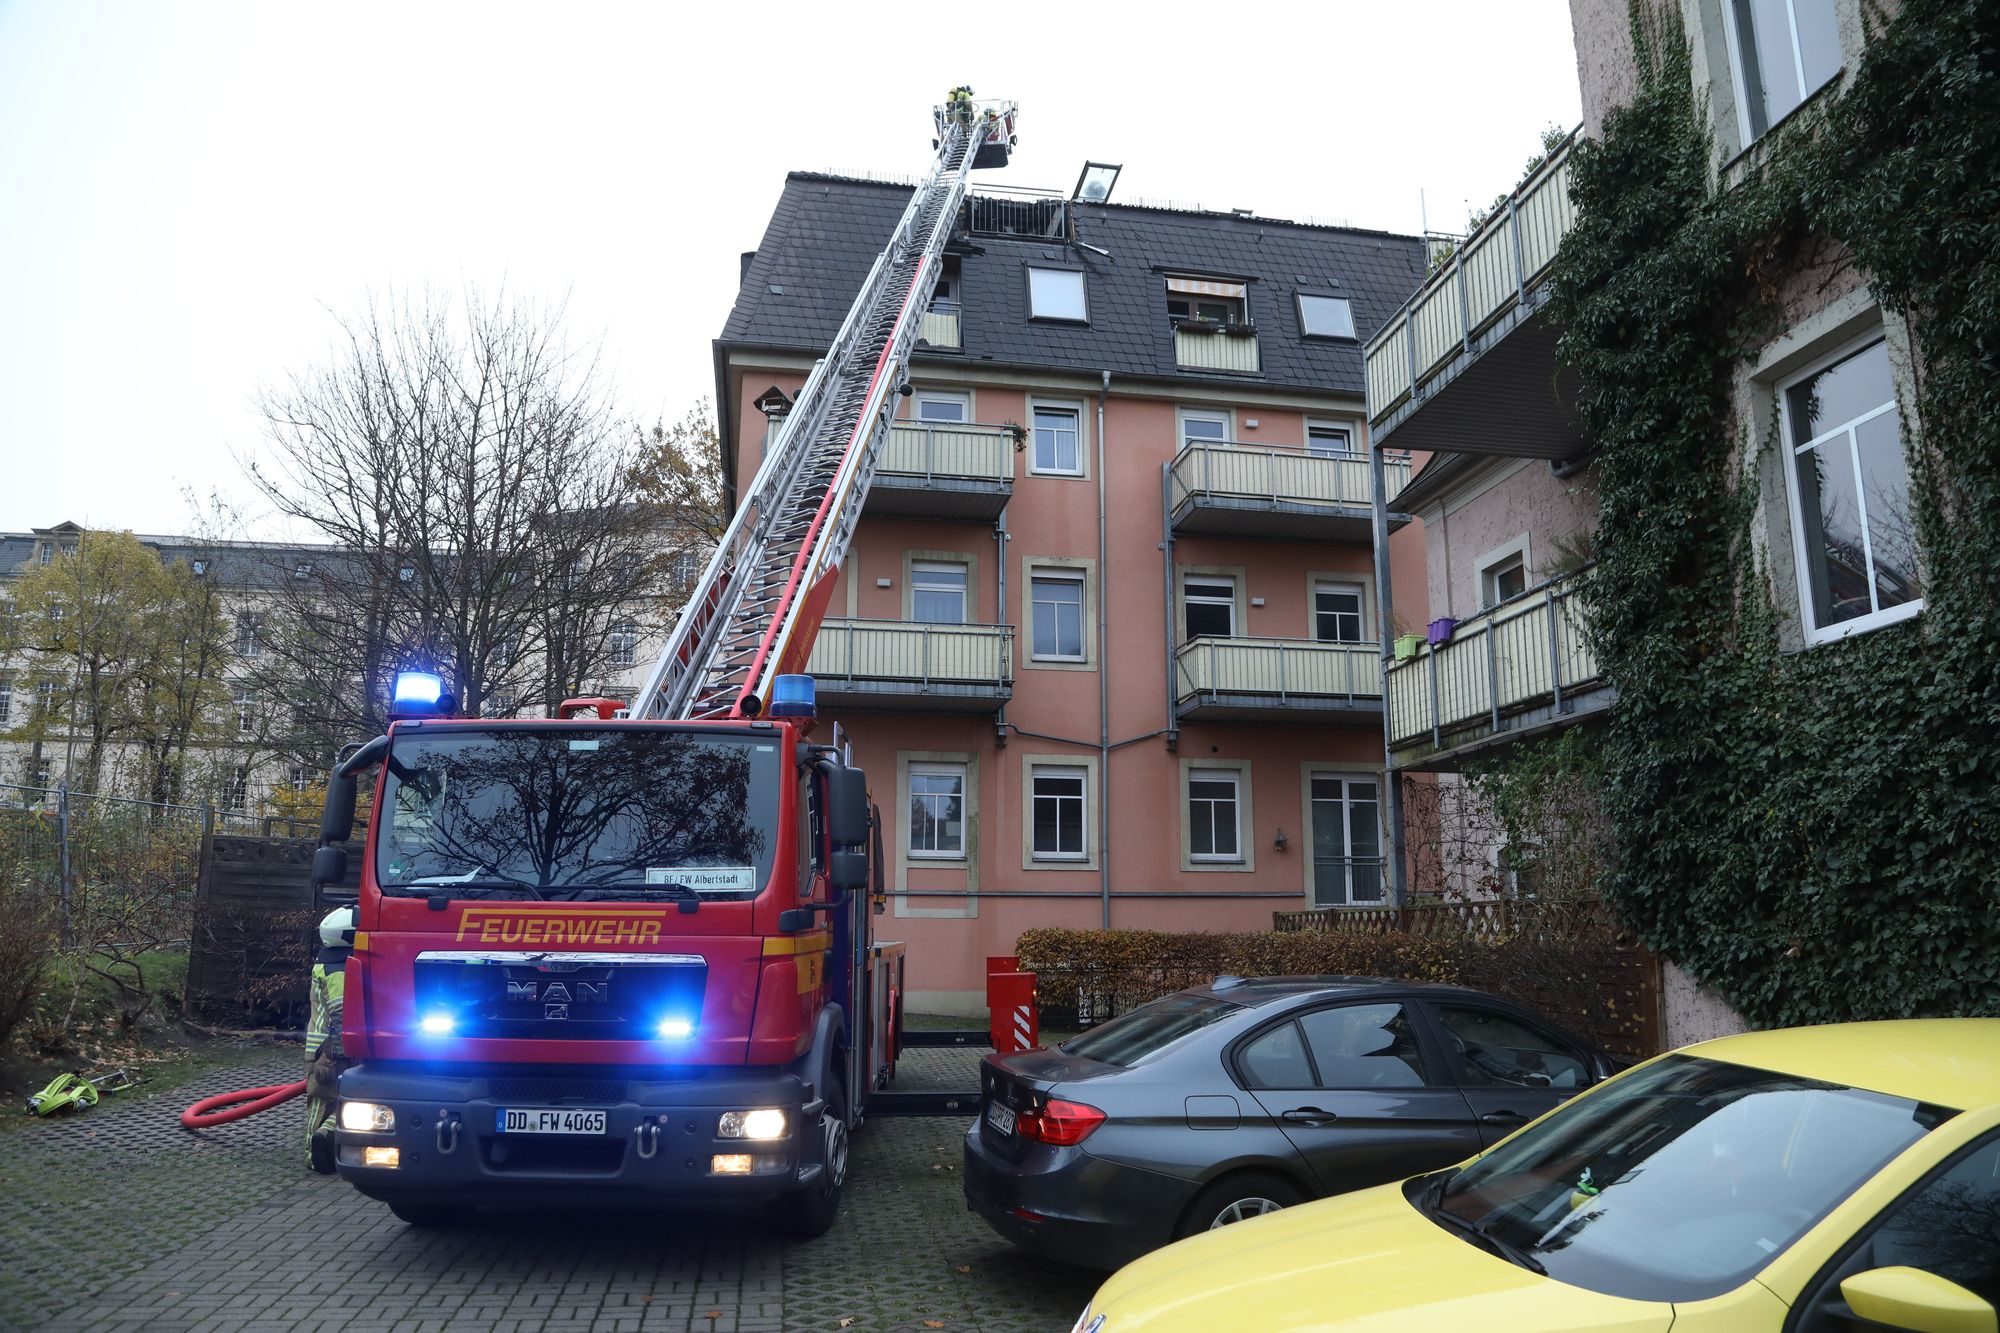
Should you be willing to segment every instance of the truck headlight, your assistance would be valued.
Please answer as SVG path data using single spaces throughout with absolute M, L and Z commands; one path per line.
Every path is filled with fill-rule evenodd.
M 787 1112 L 779 1108 L 761 1108 L 757 1109 L 727 1111 L 720 1116 L 717 1137 L 761 1141 L 775 1140 L 785 1136 L 788 1128 Z
M 343 1130 L 362 1133 L 383 1133 L 392 1131 L 395 1123 L 393 1109 L 383 1105 L 362 1101 L 345 1101 L 340 1106 L 340 1125 Z

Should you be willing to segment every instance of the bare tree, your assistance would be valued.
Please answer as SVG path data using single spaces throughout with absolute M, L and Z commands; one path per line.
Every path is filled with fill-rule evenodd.
M 271 449 L 246 464 L 252 479 L 278 512 L 338 549 L 306 570 L 271 580 L 273 609 L 264 675 L 273 696 L 296 702 L 298 757 L 321 763 L 341 743 L 385 726 L 389 686 L 396 670 L 419 665 L 442 670 L 467 711 L 496 694 L 523 694 L 544 684 L 533 666 L 555 649 L 574 679 L 600 671 L 609 654 L 609 625 L 617 610 L 656 591 L 659 555 L 651 543 L 652 515 L 638 494 L 636 441 L 613 413 L 593 362 L 568 348 L 560 332 L 561 311 L 472 294 L 376 304 L 346 322 L 329 363 L 295 376 L 261 400 Z M 572 632 L 579 607 L 606 626 L 601 634 Z

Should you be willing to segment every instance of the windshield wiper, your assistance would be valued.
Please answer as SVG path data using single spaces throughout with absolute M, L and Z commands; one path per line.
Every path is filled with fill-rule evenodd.
M 701 900 L 703 896 L 689 885 L 677 882 L 648 882 L 624 881 L 570 887 L 551 895 L 566 900 L 585 901 L 615 898 L 626 898 L 654 894 L 675 898 Z
M 481 896 L 502 892 L 520 893 L 539 899 L 545 896 L 535 885 L 515 878 L 474 873 L 466 876 L 428 876 L 387 887 L 396 891 L 416 890 L 420 896 L 429 896 L 430 890 L 447 890 L 454 896 Z
M 1442 1207 L 1439 1201 L 1449 1180 L 1446 1176 L 1424 1191 L 1419 1204 L 1426 1216 L 1452 1227 L 1471 1237 L 1500 1257 L 1538 1275 L 1547 1275 L 1546 1267 L 1524 1249 L 1500 1237 L 1483 1224 L 1466 1218 Z

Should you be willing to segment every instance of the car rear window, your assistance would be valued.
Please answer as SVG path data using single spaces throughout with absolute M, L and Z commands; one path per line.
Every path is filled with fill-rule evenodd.
M 1240 1005 L 1210 997 L 1177 993 L 1149 1003 L 1059 1045 L 1065 1053 L 1121 1067 L 1136 1065 L 1155 1056 L 1176 1041 L 1242 1009 Z

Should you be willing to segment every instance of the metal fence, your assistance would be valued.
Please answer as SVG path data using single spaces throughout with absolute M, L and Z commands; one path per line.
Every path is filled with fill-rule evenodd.
M 291 826 L 296 821 L 219 809 L 209 804 L 170 804 L 49 787 L 0 784 L 0 879 L 10 889 L 28 891 L 55 911 L 62 949 L 137 946 L 151 948 L 184 946 L 190 937 L 203 838 L 217 831 L 255 833 Z

